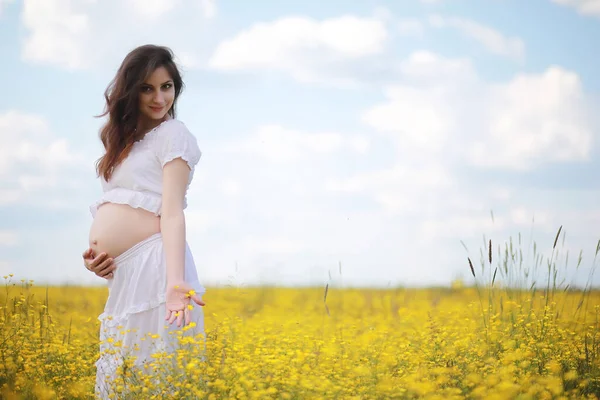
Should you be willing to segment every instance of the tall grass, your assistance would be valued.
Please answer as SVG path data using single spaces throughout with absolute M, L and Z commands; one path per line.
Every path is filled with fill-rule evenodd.
M 561 257 L 565 241 L 565 232 L 560 225 L 551 245 L 549 256 L 540 252 L 537 242 L 532 240 L 524 255 L 522 237 L 520 232 L 515 243 L 511 237 L 505 243 L 494 248 L 492 240 L 483 235 L 484 246 L 480 248 L 480 273 L 476 273 L 471 257 L 466 258 L 473 280 L 473 284 L 477 291 L 482 327 L 491 352 L 497 354 L 498 346 L 494 346 L 492 321 L 495 320 L 514 337 L 528 338 L 538 344 L 544 343 L 558 346 L 565 335 L 581 335 L 583 341 L 577 345 L 577 356 L 570 359 L 561 358 L 559 371 L 563 378 L 568 371 L 572 371 L 583 381 L 589 383 L 578 395 L 590 395 L 600 398 L 600 327 L 599 322 L 600 302 L 590 301 L 590 296 L 598 292 L 592 285 L 600 248 L 599 239 L 593 253 L 587 281 L 583 288 L 574 287 L 573 280 L 566 284 L 567 276 L 560 276 L 561 272 L 567 274 L 569 269 L 569 255 L 568 251 Z M 539 373 L 543 372 L 552 357 L 542 351 L 536 351 L 534 360 Z M 581 249 L 574 267 L 574 275 L 581 269 L 584 253 Z M 542 282 L 538 282 L 543 267 L 546 274 Z M 564 382 L 564 389 L 572 387 L 573 383 Z M 506 307 L 507 303 L 517 307 Z M 517 341 L 514 346 L 522 345 Z M 463 241 L 463 247 L 468 250 Z M 531 254 L 531 260 L 526 259 Z

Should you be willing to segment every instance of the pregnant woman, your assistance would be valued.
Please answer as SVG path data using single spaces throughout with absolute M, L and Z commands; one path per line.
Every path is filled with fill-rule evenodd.
M 84 253 L 86 268 L 107 279 L 109 292 L 104 311 L 100 316 L 100 356 L 96 362 L 97 371 L 95 391 L 99 397 L 107 398 L 117 370 L 127 356 L 134 355 L 136 367 L 151 359 L 150 354 L 159 351 L 174 352 L 177 346 L 177 336 L 171 331 L 186 326 L 184 336 L 204 334 L 203 294 L 206 290 L 199 281 L 194 260 L 186 240 L 184 209 L 187 205 L 186 194 L 201 155 L 196 139 L 183 123 L 175 118 L 175 108 L 183 83 L 170 49 L 146 44 L 135 49 L 127 55 L 105 93 L 107 120 L 99 133 L 105 152 L 96 165 L 103 192 L 102 197 L 90 207 L 93 219 L 89 235 L 89 248 Z

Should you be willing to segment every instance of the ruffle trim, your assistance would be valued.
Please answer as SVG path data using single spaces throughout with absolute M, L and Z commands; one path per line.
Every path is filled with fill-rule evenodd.
M 166 302 L 165 294 L 160 294 L 152 300 L 132 305 L 128 307 L 120 313 L 115 315 L 111 310 L 108 310 L 99 315 L 97 319 L 101 321 L 105 327 L 112 328 L 119 326 L 131 315 L 143 312 L 158 307 Z M 203 295 L 207 290 L 197 281 L 190 284 L 198 295 Z
M 196 164 L 199 162 L 200 156 L 197 151 L 193 150 L 189 152 L 187 148 L 180 150 L 175 150 L 171 151 L 163 158 L 162 163 L 163 167 L 169 162 L 177 158 L 182 158 L 188 165 L 191 170 L 194 171 Z
M 153 213 L 159 217 L 162 205 L 162 197 L 153 197 L 145 193 L 123 188 L 114 188 L 104 193 L 100 200 L 90 206 L 90 212 L 94 218 L 98 209 L 103 204 L 109 202 L 119 204 L 126 204 L 134 208 L 141 208 Z
M 142 303 L 133 305 L 129 307 L 123 312 L 121 314 L 115 315 L 108 311 L 104 312 L 98 316 L 98 320 L 102 321 L 106 327 L 113 328 L 117 326 L 122 325 L 122 322 L 130 316 L 134 314 L 143 312 L 158 307 L 166 302 L 165 295 L 159 295 L 156 299 Z

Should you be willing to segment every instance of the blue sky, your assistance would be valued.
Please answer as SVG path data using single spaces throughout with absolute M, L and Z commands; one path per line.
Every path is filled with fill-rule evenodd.
M 102 152 L 97 133 L 102 122 L 103 92 L 125 54 L 138 44 L 155 43 L 172 47 L 181 63 L 186 85 L 177 114 L 197 137 L 204 154 L 188 196 L 188 239 L 198 264 L 199 274 L 207 285 L 273 283 L 277 284 L 446 285 L 459 276 L 470 282 L 467 256 L 478 262 L 484 234 L 496 247 L 523 234 L 525 255 L 531 238 L 547 256 L 560 225 L 566 233 L 561 258 L 569 251 L 570 269 L 562 272 L 567 282 L 585 286 L 600 235 L 599 130 L 600 59 L 593 38 L 600 37 L 600 0 L 471 1 L 253 2 L 209 0 L 139 1 L 0 0 L 0 35 L 3 51 L 4 95 L 0 103 L 0 271 L 41 283 L 105 284 L 83 268 L 81 260 L 91 220 L 88 207 L 101 193 L 92 165 Z M 583 250 L 583 265 L 576 271 L 573 263 Z

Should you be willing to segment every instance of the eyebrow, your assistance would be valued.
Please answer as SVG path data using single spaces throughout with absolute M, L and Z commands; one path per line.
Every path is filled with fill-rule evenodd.
M 172 79 L 168 80 L 160 84 L 160 86 L 164 85 L 168 83 L 173 83 Z M 154 85 L 149 84 L 145 82 L 144 83 L 143 81 L 142 86 L 148 86 L 152 87 Z

